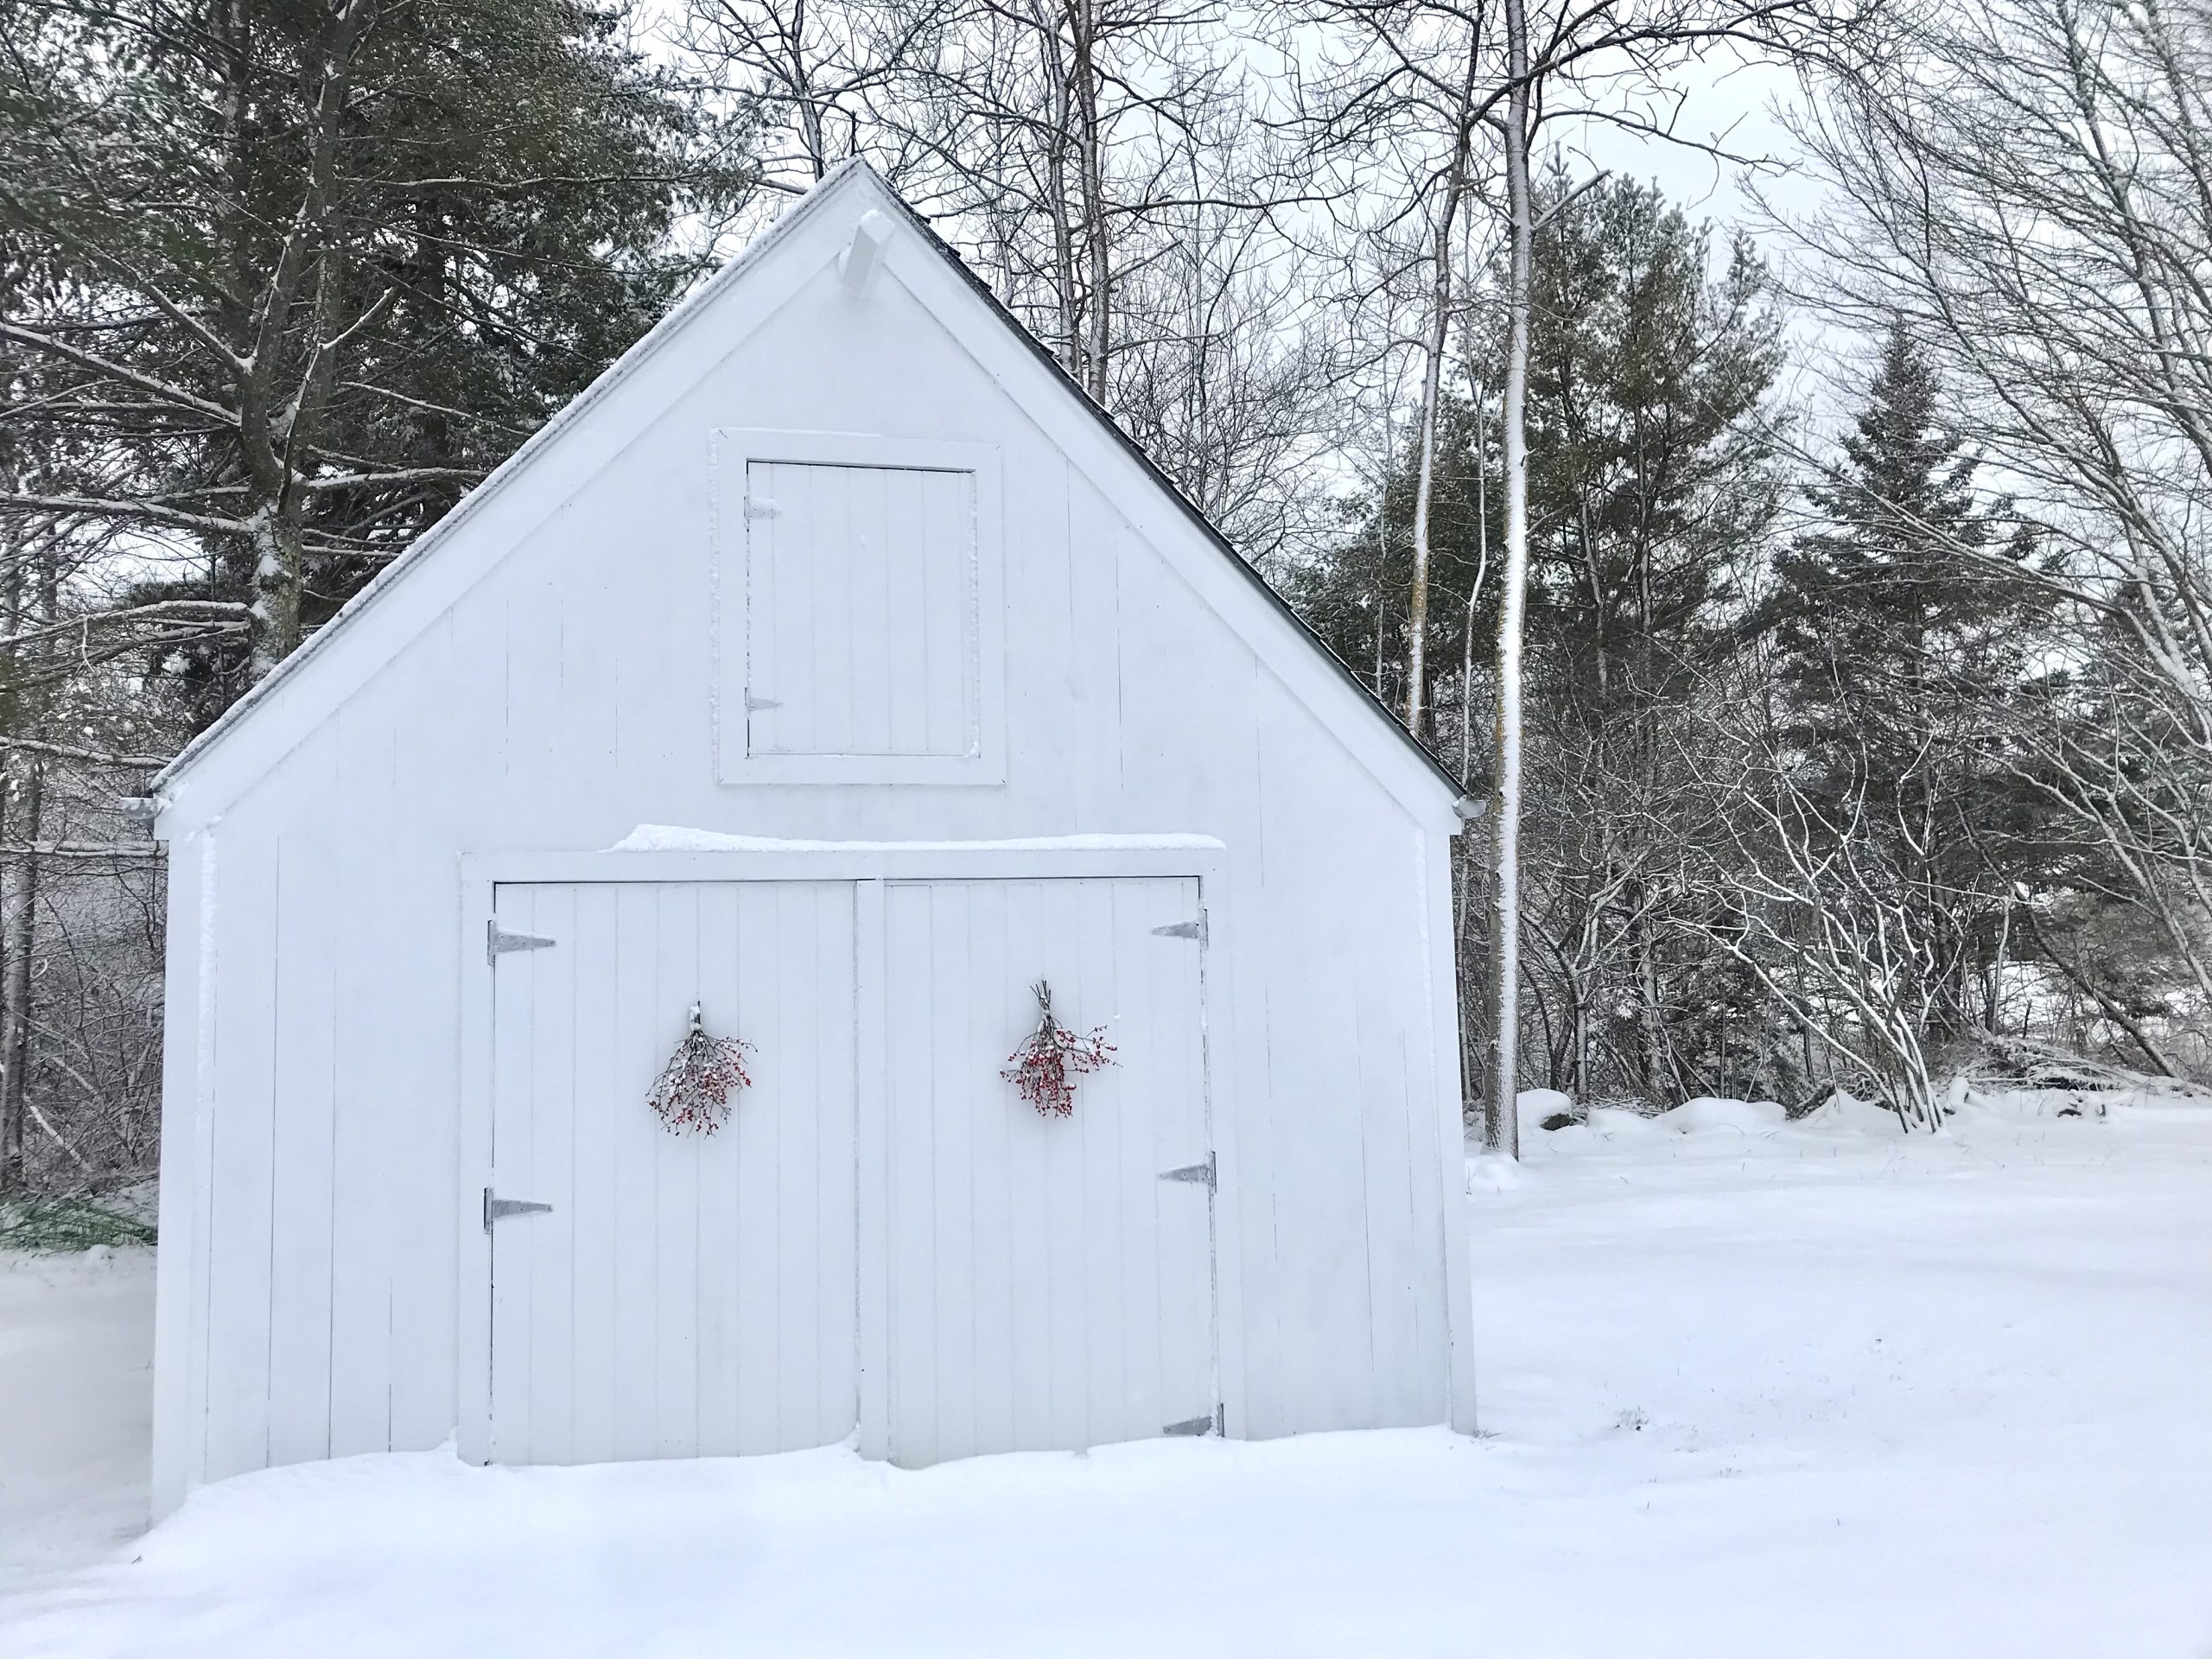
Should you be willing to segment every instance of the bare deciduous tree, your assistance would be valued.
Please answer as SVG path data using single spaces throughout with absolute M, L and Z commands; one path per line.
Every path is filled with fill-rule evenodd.
M 2203 97 L 2212 29 L 2202 7 L 2087 7 L 2071 0 L 1980 0 L 1923 18 L 1881 63 L 1853 78 L 1825 79 L 1801 133 L 1839 204 L 1829 218 L 1796 226 L 1821 257 L 1820 298 L 1847 321 L 1900 315 L 1945 370 L 1961 429 L 1971 430 L 2018 496 L 2018 512 L 2064 560 L 2048 575 L 2075 626 L 2054 699 L 2021 728 L 2030 779 L 2072 815 L 2088 849 L 2078 876 L 2152 918 L 2203 1000 L 2212 1002 L 2212 292 L 2204 281 L 2204 250 L 2212 245 L 2212 111 Z

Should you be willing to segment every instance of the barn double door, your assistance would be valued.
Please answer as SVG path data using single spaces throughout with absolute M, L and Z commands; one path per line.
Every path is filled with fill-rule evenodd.
M 904 1465 L 1013 1449 L 1071 1448 L 1210 1427 L 1215 1419 L 1211 1154 L 1206 1123 L 1198 883 L 1185 878 L 1023 880 L 654 882 L 502 885 L 496 890 L 493 1011 L 490 1450 L 498 1462 L 559 1463 L 791 1451 L 861 1435 Z M 646 1095 L 697 1001 L 709 1030 L 745 1039 L 750 1083 L 716 1134 L 671 1135 L 647 1109 Z M 1038 980 L 1069 1025 L 1103 1027 L 1116 1062 L 1081 1082 L 1071 1117 L 1040 1116 L 999 1073 L 1036 1020 Z

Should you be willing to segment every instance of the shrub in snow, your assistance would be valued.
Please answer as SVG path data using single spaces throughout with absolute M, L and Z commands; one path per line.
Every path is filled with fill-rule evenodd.
M 81 1251 L 123 1244 L 153 1244 L 156 1239 L 154 1227 L 105 1206 L 78 1198 L 31 1198 L 0 1203 L 0 1248 L 31 1251 Z
M 1580 1123 L 1584 1116 L 1569 1096 L 1560 1090 L 1548 1089 L 1522 1090 L 1516 1097 L 1516 1107 L 1524 1136 L 1532 1126 L 1552 1132 Z

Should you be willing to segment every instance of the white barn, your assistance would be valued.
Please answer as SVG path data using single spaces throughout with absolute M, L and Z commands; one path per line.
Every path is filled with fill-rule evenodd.
M 1461 793 L 880 180 L 856 163 L 827 179 L 545 429 L 160 777 L 154 806 L 171 859 L 154 1484 L 157 1514 L 202 1482 L 283 1463 L 456 1441 L 469 1459 L 549 1463 L 769 1452 L 844 1441 L 900 1463 L 1201 1431 L 1255 1436 L 1473 1420 L 1448 868 Z M 697 1001 L 709 1030 L 745 1039 L 750 1079 L 718 1134 L 670 1134 L 645 1099 Z M 1001 1077 L 1043 980 L 1071 1028 L 1103 1027 L 1115 1062 L 1081 1079 L 1071 1117 L 1040 1116 Z

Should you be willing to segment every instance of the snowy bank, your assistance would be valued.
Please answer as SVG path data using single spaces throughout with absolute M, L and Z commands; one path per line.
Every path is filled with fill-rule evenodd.
M 1483 1439 L 1421 1429 L 1248 1445 L 1166 1441 L 896 1471 L 835 1449 L 766 1459 L 555 1470 L 470 1470 L 442 1452 L 285 1469 L 208 1488 L 130 1552 L 0 1609 L 8 1659 L 481 1656 L 1507 1656 L 1521 1659 L 2205 1659 L 2212 1633 L 2212 1421 L 2201 1400 L 2212 1351 L 2212 1111 L 2121 1107 L 2107 1121 L 1972 1113 L 1947 1135 L 1904 1137 L 1884 1115 L 1781 1124 L 1723 1106 L 1637 1134 L 1544 1134 L 1513 1179 L 1470 1198 L 1481 1346 Z M 54 1282 L 55 1306 L 79 1306 L 85 1285 Z
M 0 1598 L 111 1550 L 143 1529 L 147 1515 L 153 1299 L 153 1252 L 97 1247 L 78 1254 L 28 1254 L 0 1250 Z M 0 1654 L 12 1656 L 3 1599 L 0 1599 Z

